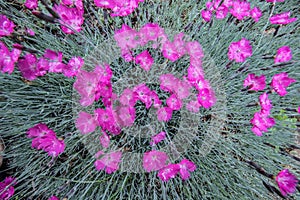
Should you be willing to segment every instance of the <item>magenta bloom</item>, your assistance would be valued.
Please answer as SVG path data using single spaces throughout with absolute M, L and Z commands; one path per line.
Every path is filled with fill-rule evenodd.
M 299 106 L 297 112 L 298 110 L 299 115 L 300 113 L 300 106 Z
M 29 138 L 34 138 L 32 141 L 32 147 L 38 150 L 43 150 L 47 152 L 49 156 L 55 157 L 62 153 L 65 149 L 65 145 L 63 140 L 58 138 L 57 137 L 54 131 L 50 129 L 44 124 L 40 123 L 29 129 L 28 128 L 27 134 Z
M 111 132 L 111 133 L 116 135 L 120 133 L 121 131 L 121 130 L 117 122 L 117 115 L 115 111 L 110 107 L 106 107 L 106 109 L 103 109 L 99 108 L 95 110 L 95 115 L 98 122 L 102 130 Z
M 77 76 L 77 75 L 81 68 L 84 64 L 84 60 L 80 57 L 73 57 L 69 60 L 68 65 L 65 66 L 65 68 L 63 68 L 63 73 L 66 77 L 70 77 Z
M 244 84 L 243 86 L 245 87 L 249 87 L 249 90 L 259 91 L 260 90 L 264 90 L 266 86 L 266 79 L 265 75 L 257 76 L 254 74 L 248 74 L 247 78 L 244 80 Z
M 251 56 L 252 54 L 252 48 L 250 44 L 250 41 L 244 38 L 243 37 L 240 41 L 236 42 L 232 42 L 229 47 L 228 56 L 229 60 L 234 60 L 237 62 L 243 62 L 247 59 L 246 58 Z
M 144 70 L 149 71 L 154 62 L 154 60 L 151 56 L 149 52 L 146 50 L 144 51 L 138 55 L 136 56 L 135 60 L 136 64 L 139 64 Z
M 210 21 L 212 16 L 212 12 L 208 10 L 202 10 L 201 13 L 201 15 L 204 21 L 209 22 Z
M 193 100 L 189 102 L 186 104 L 186 109 L 190 111 L 190 112 L 194 112 L 195 113 L 199 112 L 199 107 L 200 109 L 201 105 L 198 101 L 199 100 Z
M 166 133 L 165 132 L 161 132 L 151 137 L 152 141 L 151 139 L 150 145 L 153 146 L 160 142 L 166 138 Z
M 11 52 L 8 49 L 5 45 L 5 44 L 0 41 L 0 70 L 2 73 L 6 73 L 6 72 L 10 74 L 14 71 L 14 66 L 17 61 L 18 60 L 21 53 L 21 50 L 13 48 Z
M 157 112 L 157 116 L 159 121 L 163 121 L 165 122 L 169 121 L 172 117 L 173 110 L 171 108 L 167 107 L 162 107 L 158 109 Z
M 125 106 L 127 105 L 128 106 L 134 106 L 136 102 L 138 99 L 132 90 L 128 88 L 124 89 L 124 90 L 119 98 L 120 103 Z
M 298 183 L 297 177 L 293 174 L 287 169 L 284 169 L 278 173 L 276 177 L 276 181 L 280 190 L 280 191 L 283 196 L 287 196 L 287 194 L 291 194 L 295 192 L 296 191 L 296 187 Z
M 177 85 L 178 86 L 174 88 L 174 92 L 178 98 L 182 100 L 183 99 L 184 99 L 190 96 L 190 92 L 191 86 L 187 80 L 178 80 Z
M 281 96 L 285 96 L 287 93 L 286 88 L 291 84 L 295 82 L 296 82 L 296 80 L 288 77 L 288 74 L 286 72 L 282 72 L 282 73 L 277 74 L 273 76 L 271 83 L 271 87 L 275 90 L 275 92 Z
M 287 62 L 291 60 L 292 58 L 292 52 L 289 46 L 284 46 L 280 47 L 277 51 L 277 53 L 274 60 L 275 63 Z
M 190 65 L 187 70 L 188 71 L 188 75 L 187 78 L 190 83 L 196 82 L 201 79 L 201 80 L 204 79 L 204 71 L 202 67 L 198 67 L 191 65 Z
M 12 177 L 6 177 L 4 181 L 2 182 L 0 182 L 0 199 L 3 200 L 8 200 L 13 196 L 14 192 L 14 187 L 13 187 L 16 183 L 16 179 Z
M 35 126 L 28 129 L 26 133 L 29 138 L 40 137 L 41 137 L 47 134 L 53 134 L 50 132 L 54 132 L 50 129 L 49 129 L 47 125 L 42 123 L 40 123 L 36 125 Z
M 0 13 L 0 38 L 4 36 L 8 36 L 12 33 L 15 31 L 13 30 L 15 26 L 15 24 L 11 21 L 4 15 L 1 15 Z
M 18 64 L 19 69 L 21 72 L 22 76 L 26 79 L 31 81 L 37 78 L 38 74 L 37 63 L 37 59 L 35 55 L 33 54 L 26 54 L 24 57 L 24 58 L 19 59 Z
M 59 198 L 53 195 L 54 196 L 49 197 L 48 200 L 61 200 Z
M 179 163 L 180 169 L 180 175 L 183 180 L 185 180 L 189 179 L 190 175 L 190 172 L 192 172 L 196 170 L 196 166 L 193 162 L 186 159 L 184 159 Z
M 198 97 L 198 101 L 203 107 L 207 109 L 213 106 L 216 102 L 216 98 L 213 90 L 208 88 L 204 88 L 204 89 L 199 90 Z
M 250 4 L 249 2 L 237 0 L 233 2 L 232 7 L 230 11 L 231 14 L 239 20 L 243 20 L 246 17 L 250 16 Z
M 283 13 L 277 14 L 271 17 L 270 18 L 270 23 L 273 24 L 278 24 L 285 25 L 293 22 L 297 20 L 297 18 L 290 18 L 290 14 L 292 13 L 288 12 L 285 12 Z
M 152 103 L 152 99 L 151 96 L 152 92 L 151 91 L 146 84 L 142 84 L 144 83 L 138 85 L 133 89 L 134 93 L 133 94 L 135 97 L 136 98 L 141 101 L 145 104 L 147 109 L 151 107 Z
M 98 124 L 96 118 L 92 115 L 88 113 L 81 111 L 76 121 L 76 128 L 79 129 L 82 134 L 85 134 L 93 132 L 96 128 Z
M 47 59 L 49 63 L 49 72 L 59 73 L 64 71 L 62 70 L 65 68 L 65 64 L 62 63 L 62 60 L 63 56 L 62 52 L 56 52 L 52 50 L 48 49 L 47 48 L 43 56 L 43 57 Z
M 103 134 L 99 137 L 100 143 L 101 144 L 103 148 L 108 148 L 110 144 L 110 136 L 104 131 L 103 130 Z
M 38 5 L 38 0 L 26 0 L 25 4 L 24 2 L 25 7 L 27 7 L 29 9 L 36 9 Z
M 96 159 L 97 159 L 94 164 L 96 168 L 96 170 L 100 171 L 105 169 L 105 172 L 109 174 L 113 173 L 114 172 L 119 169 L 119 164 L 121 160 L 122 154 L 122 152 L 118 151 L 104 154 L 102 151 L 101 151 L 96 154 Z M 101 156 L 101 158 L 99 159 L 97 158 Z
M 180 166 L 177 164 L 170 164 L 166 166 L 159 170 L 158 174 L 156 175 L 163 181 L 167 181 L 172 178 L 176 178 L 175 177 L 178 173 L 180 169 Z
M 175 95 L 177 94 L 173 94 L 168 98 L 167 98 L 166 102 L 168 107 L 172 109 L 173 110 L 180 110 L 182 106 L 182 103 L 181 99 L 180 99 Z
M 132 126 L 135 120 L 136 114 L 135 109 L 134 107 L 124 106 L 118 106 L 116 109 L 116 110 L 118 117 L 118 124 L 122 127 L 128 127 Z
M 228 12 L 228 7 L 223 4 L 219 6 L 216 11 L 216 19 L 223 19 L 227 16 Z
M 56 11 L 60 17 L 61 28 L 64 33 L 69 34 L 73 34 L 75 29 L 76 32 L 80 32 L 82 28 L 81 27 L 84 21 L 83 14 L 84 14 L 83 9 L 74 8 L 70 8 L 61 4 L 59 5 L 55 5 L 54 7 L 54 11 Z
M 81 69 L 77 76 L 77 78 L 73 86 L 80 95 L 81 96 L 80 103 L 83 106 L 87 106 L 92 105 L 95 100 L 95 94 L 97 85 L 99 81 L 99 77 L 97 73 L 93 72 L 89 72 L 82 70 Z
M 145 153 L 144 152 L 143 161 L 143 165 L 144 169 L 148 172 L 159 170 L 163 168 L 166 164 L 166 162 L 168 159 L 168 157 L 166 153 L 160 151 L 152 150 L 153 151 L 149 151 Z
M 257 7 L 255 7 L 250 11 L 250 16 L 255 20 L 253 21 L 258 22 L 262 15 L 262 14 L 261 10 Z
M 261 95 L 260 94 L 259 100 L 261 108 L 261 113 L 265 115 L 269 115 L 270 113 L 270 109 L 271 111 L 272 105 L 270 99 L 269 100 L 268 95 L 266 92 L 264 93 Z
M 115 31 L 114 38 L 116 40 L 117 44 L 121 49 L 123 51 L 122 55 L 125 59 L 125 56 L 128 52 L 130 54 L 129 50 L 133 48 L 136 48 L 139 43 L 136 39 L 136 37 L 138 34 L 135 30 L 125 24 L 123 24 L 120 30 Z M 126 54 L 124 54 L 125 52 Z
M 173 62 L 179 59 L 180 56 L 176 49 L 175 45 L 171 42 L 169 41 L 167 41 L 163 44 L 162 49 L 163 56 Z
M 112 17 L 119 16 L 126 16 L 132 13 L 138 6 L 138 5 L 139 2 L 143 2 L 145 0 L 94 0 L 95 5 L 98 7 L 110 9 L 114 12 L 110 14 Z
M 256 112 L 254 115 L 254 116 L 250 121 L 252 125 L 253 125 L 252 130 L 257 136 L 262 136 L 262 133 L 268 131 L 268 128 L 270 128 L 275 125 L 275 120 L 273 118 L 269 118 L 268 115 L 265 114 L 260 112 Z
M 164 74 L 162 75 L 161 75 L 159 79 L 160 81 L 160 88 L 165 91 L 170 93 L 175 91 L 176 90 L 176 86 L 179 80 L 179 79 L 172 74 Z

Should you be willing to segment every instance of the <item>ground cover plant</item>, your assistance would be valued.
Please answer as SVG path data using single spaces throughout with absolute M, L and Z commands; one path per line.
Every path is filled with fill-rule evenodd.
M 271 0 L 252 1 L 234 0 L 199 1 L 101 0 L 46 0 L 6 1 L 0 0 L 1 9 L 0 20 L 0 133 L 0 168 L 0 199 L 205 199 L 299 199 L 300 123 L 300 82 L 299 17 L 300 9 L 297 1 Z

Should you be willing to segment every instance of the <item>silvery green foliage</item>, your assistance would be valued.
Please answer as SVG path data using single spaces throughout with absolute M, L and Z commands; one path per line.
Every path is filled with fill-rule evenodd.
M 194 138 L 187 138 L 188 146 L 180 156 L 187 158 L 196 163 L 197 169 L 188 181 L 183 181 L 178 177 L 166 183 L 161 182 L 154 173 L 135 173 L 128 170 L 120 170 L 110 175 L 95 170 L 93 156 L 90 148 L 86 144 L 90 136 L 83 136 L 76 130 L 74 122 L 77 111 L 74 107 L 73 79 L 68 79 L 58 74 L 48 74 L 32 82 L 23 81 L 18 69 L 12 75 L 0 74 L 0 103 L 1 111 L 0 118 L 1 136 L 5 142 L 6 148 L 3 155 L 8 167 L 5 172 L 17 177 L 18 182 L 14 199 L 45 199 L 53 195 L 70 199 L 248 199 L 269 199 L 278 197 L 276 193 L 271 193 L 262 182 L 275 186 L 275 182 L 263 176 L 243 160 L 251 160 L 260 165 L 269 173 L 276 174 L 283 168 L 291 168 L 299 178 L 299 162 L 293 159 L 281 150 L 296 144 L 297 130 L 299 126 L 299 115 L 294 111 L 300 104 L 299 85 L 300 78 L 299 19 L 291 25 L 280 27 L 275 36 L 272 31 L 275 26 L 269 24 L 268 19 L 271 14 L 291 10 L 298 19 L 300 11 L 295 0 L 273 5 L 264 1 L 253 3 L 263 11 L 263 16 L 257 24 L 248 19 L 241 22 L 229 17 L 219 21 L 214 19 L 211 23 L 203 23 L 199 12 L 205 7 L 205 1 L 146 1 L 140 4 L 139 8 L 130 15 L 122 18 L 112 18 L 102 9 L 94 9 L 92 1 L 84 1 L 86 14 L 82 32 L 74 35 L 66 35 L 61 32 L 58 24 L 49 24 L 36 18 L 18 2 L 1 1 L 1 11 L 22 28 L 27 27 L 37 32 L 35 37 L 25 37 L 23 44 L 42 53 L 47 48 L 63 52 L 68 59 L 75 55 L 82 56 L 87 62 L 87 68 L 91 67 L 101 59 L 110 62 L 115 75 L 114 82 L 118 82 L 125 71 L 131 69 L 131 65 L 110 55 L 115 55 L 112 39 L 114 31 L 120 28 L 123 22 L 137 30 L 148 22 L 157 22 L 171 36 L 182 31 L 193 40 L 199 41 L 205 52 L 204 68 L 219 98 L 218 104 L 211 110 L 203 110 L 197 115 L 198 129 Z M 287 96 L 281 97 L 275 94 L 270 95 L 273 105 L 271 116 L 280 115 L 282 109 L 290 119 L 298 117 L 298 121 L 276 120 L 276 126 L 262 137 L 255 136 L 251 131 L 250 120 L 255 112 L 259 110 L 259 106 L 250 106 L 256 103 L 261 92 L 249 93 L 243 89 L 243 81 L 248 73 L 265 74 L 269 84 L 273 75 L 280 72 L 288 72 L 297 82 L 289 87 Z M 51 160 L 45 153 L 39 152 L 31 148 L 31 141 L 26 137 L 25 130 L 43 121 L 60 136 L 65 138 L 66 148 L 65 153 L 55 160 Z M 227 52 L 229 44 L 242 38 L 250 39 L 254 54 L 243 63 L 232 63 L 229 69 L 225 68 L 228 63 Z M 275 55 L 277 49 L 284 45 L 289 45 L 293 51 L 293 60 L 283 65 L 274 65 L 273 59 L 263 59 L 264 55 Z M 134 142 L 124 141 L 131 150 L 145 150 L 147 145 L 143 138 Z M 185 58 L 173 63 L 166 63 L 167 67 L 179 70 L 186 68 L 188 63 Z M 161 55 L 152 51 L 157 63 L 163 62 Z M 1 38 L 8 46 L 16 42 L 9 38 Z M 177 128 L 174 120 L 175 132 L 184 131 Z M 299 191 L 293 198 L 299 198 Z

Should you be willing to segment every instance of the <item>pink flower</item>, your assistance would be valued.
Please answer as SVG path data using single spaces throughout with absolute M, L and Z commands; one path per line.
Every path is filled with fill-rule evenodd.
M 298 108 L 298 112 L 300 115 L 300 105 Z
M 228 7 L 223 4 L 219 6 L 216 11 L 216 18 L 219 19 L 224 19 L 226 16 L 228 12 Z
M 199 91 L 205 88 L 210 88 L 209 82 L 208 81 L 203 78 L 205 77 L 199 76 L 197 80 L 192 82 L 191 82 L 194 87 Z
M 190 111 L 190 112 L 194 112 L 195 113 L 199 112 L 199 107 L 200 109 L 201 105 L 198 101 L 199 100 L 193 100 L 189 102 L 186 104 L 186 109 Z
M 190 96 L 190 92 L 191 86 L 188 82 L 187 80 L 178 80 L 177 85 L 178 86 L 174 88 L 174 92 L 177 96 L 181 100 L 186 98 Z
M 59 200 L 59 198 L 53 195 L 54 196 L 49 197 L 48 200 Z
M 166 138 L 166 133 L 165 132 L 161 132 L 151 137 L 152 141 L 151 139 L 150 145 L 153 146 L 160 142 Z
M 99 77 L 97 73 L 93 72 L 89 72 L 82 70 L 81 69 L 77 76 L 77 78 L 73 86 L 81 96 L 80 103 L 83 106 L 87 106 L 92 105 L 95 100 L 95 95 L 96 89 L 99 79 Z
M 12 177 L 6 177 L 4 181 L 2 182 L 0 182 L 0 199 L 3 200 L 7 200 L 11 198 L 14 194 L 15 190 L 14 191 L 14 186 L 16 183 L 16 179 Z
M 62 70 L 65 68 L 65 64 L 62 63 L 62 59 L 63 55 L 62 52 L 56 52 L 52 50 L 48 49 L 47 48 L 43 56 L 43 57 L 47 59 L 49 63 L 49 72 L 59 73 L 64 71 Z
M 114 36 L 115 41 L 116 39 L 117 44 L 121 49 L 123 51 L 128 52 L 129 49 L 136 48 L 139 43 L 136 39 L 136 37 L 138 34 L 135 30 L 125 24 L 123 24 L 120 30 L 115 31 Z M 122 55 L 125 59 L 124 53 L 122 53 Z
M 144 46 L 145 45 L 150 41 L 157 41 L 157 40 L 159 37 L 164 35 L 164 30 L 161 28 L 160 28 L 158 24 L 154 23 L 147 23 L 139 30 L 138 35 L 140 39 L 139 40 L 140 45 Z
M 243 20 L 246 17 L 250 16 L 250 3 L 245 1 L 237 0 L 235 2 L 234 0 L 232 7 L 230 11 L 230 13 L 234 16 L 239 20 Z
M 266 86 L 266 79 L 265 75 L 257 76 L 254 74 L 248 74 L 247 78 L 244 80 L 244 84 L 243 86 L 245 87 L 249 87 L 249 90 L 259 91 L 260 90 L 264 90 Z
M 29 138 L 40 137 L 41 137 L 47 134 L 51 134 L 52 130 L 48 128 L 46 124 L 40 123 L 38 124 L 33 127 L 29 128 L 27 132 L 26 133 Z
M 207 109 L 213 106 L 216 102 L 216 98 L 213 90 L 208 88 L 204 88 L 204 89 L 199 90 L 198 97 L 198 101 L 203 107 Z
M 35 33 L 32 29 L 28 28 L 26 28 L 26 33 L 31 36 L 34 36 L 35 34 Z
M 252 48 L 250 44 L 250 41 L 244 38 L 243 37 L 240 41 L 236 42 L 232 42 L 229 47 L 228 56 L 229 60 L 234 60 L 237 62 L 243 62 L 247 59 L 246 58 L 251 56 L 252 54 Z
M 180 110 L 182 106 L 182 102 L 181 99 L 180 99 L 175 95 L 177 94 L 173 94 L 168 98 L 167 98 L 166 102 L 167 106 L 173 110 Z
M 86 134 L 95 131 L 96 128 L 98 124 L 96 118 L 92 115 L 88 113 L 81 111 L 80 112 L 77 119 L 75 125 L 76 123 L 76 128 L 79 129 L 82 134 Z
M 162 49 L 163 56 L 173 62 L 179 59 L 180 56 L 176 49 L 175 45 L 171 42 L 169 41 L 167 41 L 163 44 Z
M 262 133 L 268 131 L 268 128 L 270 128 L 275 125 L 275 120 L 273 118 L 269 118 L 268 115 L 265 114 L 260 112 L 256 112 L 254 115 L 254 116 L 250 121 L 252 125 L 253 125 L 252 130 L 257 136 L 262 136 Z
M 110 136 L 104 131 L 103 130 L 103 134 L 99 137 L 100 143 L 101 144 L 103 148 L 108 148 L 110 144 Z
M 25 7 L 27 7 L 29 9 L 36 9 L 38 5 L 38 0 L 26 0 L 25 4 L 24 2 Z
M 187 70 L 188 71 L 188 75 L 187 78 L 190 83 L 192 83 L 196 82 L 201 79 L 201 80 L 204 79 L 204 72 L 202 68 L 203 67 L 199 67 L 191 65 L 190 65 Z
M 47 152 L 49 156 L 56 157 L 60 154 L 63 153 L 64 149 L 65 149 L 65 145 L 63 139 L 58 139 L 55 134 L 55 136 L 47 134 L 47 135 L 44 136 L 40 138 L 35 138 L 39 140 L 39 144 L 37 147 L 37 149 L 41 149 Z
M 77 76 L 77 75 L 81 68 L 84 64 L 84 60 L 80 57 L 73 57 L 69 60 L 68 65 L 65 66 L 65 68 L 63 68 L 63 73 L 66 77 L 70 77 Z
M 210 21 L 212 16 L 212 12 L 208 10 L 203 10 L 202 9 L 201 14 L 202 17 L 205 22 L 209 22 Z
M 262 15 L 262 14 L 261 10 L 257 7 L 255 7 L 250 11 L 250 16 L 255 20 L 253 21 L 258 22 Z
M 151 91 L 146 85 L 146 84 L 141 83 L 143 84 L 141 84 L 137 85 L 133 90 L 134 93 L 133 94 L 135 97 L 136 98 L 141 101 L 145 104 L 147 109 L 149 109 L 150 108 L 152 104 Z
M 180 175 L 183 180 L 185 180 L 189 179 L 190 175 L 190 172 L 192 172 L 196 170 L 196 166 L 193 162 L 186 159 L 184 159 L 179 163 L 180 169 Z
M 31 81 L 37 78 L 39 71 L 37 67 L 37 59 L 35 55 L 33 54 L 26 54 L 24 57 L 19 59 L 18 64 L 19 69 L 21 72 L 22 76 L 26 79 Z
M 166 166 L 159 170 L 158 174 L 156 175 L 163 181 L 167 181 L 172 178 L 176 178 L 175 177 L 178 173 L 180 169 L 179 165 L 177 164 L 170 164 Z
M 161 89 L 167 92 L 172 92 L 176 90 L 176 86 L 179 81 L 179 79 L 172 74 L 164 74 L 162 75 L 161 75 L 159 79 L 160 81 L 160 89 Z
M 100 126 L 104 131 L 108 131 L 116 135 L 120 133 L 122 131 L 117 123 L 117 115 L 114 110 L 110 107 L 106 107 L 106 109 L 103 109 L 99 108 L 95 110 L 95 115 L 98 122 Z
M 1 15 L 0 13 L 0 38 L 4 36 L 8 36 L 12 33 L 15 31 L 13 30 L 15 26 L 15 24 L 11 21 L 4 15 Z
M 96 168 L 96 170 L 100 171 L 105 169 L 105 172 L 109 174 L 113 173 L 114 172 L 119 169 L 119 164 L 121 160 L 122 154 L 123 153 L 119 151 L 107 153 L 105 154 L 101 151 L 96 154 L 96 159 L 97 159 L 94 164 Z M 101 155 L 103 156 L 99 159 L 97 158 L 101 156 Z
M 298 182 L 297 177 L 293 174 L 287 169 L 284 169 L 278 173 L 276 177 L 276 181 L 280 190 L 280 191 L 283 196 L 287 196 L 287 194 L 291 194 L 295 192 Z
M 2 73 L 6 73 L 6 72 L 10 74 L 14 71 L 14 66 L 17 61 L 18 60 L 21 53 L 21 50 L 13 48 L 11 52 L 8 49 L 5 45 L 5 44 L 0 41 L 0 70 Z
M 82 26 L 84 20 L 83 15 L 84 14 L 83 9 L 74 8 L 70 8 L 61 4 L 59 5 L 55 5 L 54 7 L 54 11 L 56 11 L 60 17 L 60 22 L 62 31 L 67 34 L 73 34 L 75 29 L 76 32 L 80 32 L 82 28 L 81 29 L 81 24 Z
M 265 115 L 269 115 L 270 113 L 270 109 L 271 111 L 272 105 L 270 99 L 269 100 L 268 95 L 266 92 L 264 93 L 261 95 L 260 94 L 259 100 L 261 108 L 261 113 Z
M 278 24 L 285 25 L 293 22 L 297 20 L 297 18 L 290 18 L 290 14 L 292 13 L 288 12 L 285 12 L 283 13 L 277 14 L 271 17 L 270 18 L 270 23 L 273 24 Z
M 143 165 L 144 169 L 148 172 L 159 170 L 163 168 L 166 164 L 166 162 L 168 159 L 168 157 L 166 153 L 160 151 L 152 150 L 153 151 L 149 151 L 145 153 L 144 152 L 143 161 Z
M 158 109 L 157 112 L 157 116 L 159 121 L 163 121 L 165 122 L 169 121 L 172 117 L 173 110 L 171 108 L 167 107 L 162 107 Z
M 139 64 L 144 70 L 148 71 L 150 70 L 152 65 L 153 65 L 154 61 L 153 59 L 147 50 L 144 51 L 138 55 L 136 56 L 135 60 L 136 64 Z
M 291 60 L 292 58 L 292 52 L 289 46 L 284 46 L 280 47 L 277 51 L 277 53 L 274 60 L 274 63 L 287 62 Z
M 125 106 L 127 105 L 128 106 L 134 106 L 136 102 L 138 99 L 134 94 L 134 93 L 131 89 L 127 88 L 123 90 L 123 92 L 119 98 L 120 103 Z
M 118 117 L 118 124 L 122 127 L 128 127 L 132 126 L 135 120 L 136 114 L 135 109 L 134 107 L 124 106 L 118 106 L 116 109 L 116 110 Z
M 286 72 L 282 72 L 282 73 L 277 74 L 273 76 L 271 83 L 271 87 L 275 90 L 275 92 L 281 96 L 285 96 L 287 93 L 286 88 L 291 84 L 295 82 L 296 82 L 296 80 L 288 77 L 288 74 Z

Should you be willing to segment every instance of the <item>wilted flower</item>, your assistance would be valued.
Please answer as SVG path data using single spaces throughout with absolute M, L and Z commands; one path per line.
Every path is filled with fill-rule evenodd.
M 289 171 L 288 169 L 284 169 L 278 173 L 276 177 L 276 181 L 280 190 L 280 191 L 283 196 L 287 196 L 287 194 L 291 194 L 295 192 L 298 181 L 296 176 L 290 172 Z

